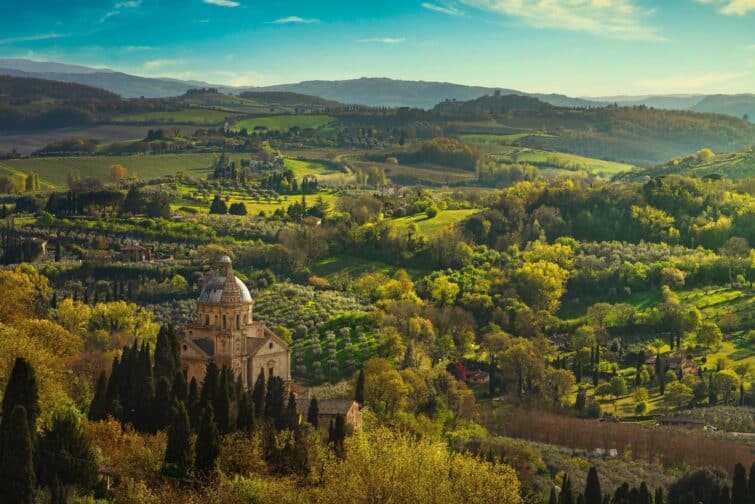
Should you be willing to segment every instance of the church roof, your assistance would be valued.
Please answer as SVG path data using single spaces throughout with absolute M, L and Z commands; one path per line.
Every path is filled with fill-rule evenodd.
M 251 295 L 247 287 L 239 278 L 234 275 L 231 260 L 228 256 L 223 256 L 220 261 L 219 268 L 217 272 L 206 281 L 199 296 L 198 301 L 202 303 L 213 304 L 251 303 L 252 299 Z

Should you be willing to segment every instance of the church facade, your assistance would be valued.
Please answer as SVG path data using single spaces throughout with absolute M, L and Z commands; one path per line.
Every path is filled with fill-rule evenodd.
M 247 286 L 234 274 L 231 259 L 225 255 L 220 261 L 218 271 L 212 274 L 205 282 L 197 302 L 197 310 L 195 322 L 184 327 L 181 344 L 181 362 L 188 381 L 195 377 L 199 383 L 203 381 L 207 364 L 213 360 L 220 368 L 227 366 L 232 370 L 234 378 L 239 377 L 245 388 L 252 387 L 261 370 L 267 380 L 276 375 L 288 383 L 291 379 L 290 368 L 291 351 L 288 344 L 267 328 L 265 324 L 253 319 L 253 300 Z

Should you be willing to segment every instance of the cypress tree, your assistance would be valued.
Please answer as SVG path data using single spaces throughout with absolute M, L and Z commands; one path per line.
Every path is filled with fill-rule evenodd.
M 36 421 L 40 412 L 39 399 L 39 395 L 35 372 L 27 360 L 21 357 L 16 357 L 4 394 L 2 404 L 2 418 L 3 424 L 11 419 L 12 413 L 16 406 L 22 406 L 27 417 L 27 428 L 33 438 L 36 426 Z M 2 429 L 2 424 L 0 424 L 0 429 Z
M 665 504 L 663 489 L 662 487 L 658 487 L 655 492 L 654 503 L 655 504 Z
M 166 429 L 171 423 L 172 415 L 172 400 L 170 383 L 166 377 L 161 377 L 158 382 L 156 391 L 152 407 L 152 426 L 155 431 Z
M 219 378 L 217 365 L 212 361 L 207 364 L 204 380 L 201 388 L 200 401 L 202 408 L 206 408 L 208 406 L 212 406 L 217 392 L 218 382 Z
M 180 367 L 180 345 L 178 341 L 177 334 L 172 325 L 167 325 L 160 328 L 157 339 L 154 356 L 155 361 L 154 366 L 154 374 L 156 380 L 164 376 L 170 379 Z
M 64 499 L 67 493 L 65 488 L 73 486 L 77 488 L 83 493 L 87 493 L 96 486 L 98 479 L 98 467 L 93 449 L 88 439 L 85 435 L 76 417 L 70 413 L 56 417 L 50 430 L 46 432 L 40 441 L 38 463 L 38 472 L 40 483 L 49 487 L 53 493 Z
M 713 373 L 710 373 L 708 383 L 708 402 L 711 406 L 717 404 L 717 392 L 712 381 Z
M 565 474 L 561 490 L 559 495 L 558 504 L 574 504 L 574 500 L 571 487 L 571 482 L 567 474 L 566 476 Z
M 290 392 L 289 395 L 286 414 L 287 424 L 288 422 L 288 428 L 294 431 L 298 430 L 299 424 L 299 416 L 297 412 L 295 396 L 293 392 Z
M 237 423 L 237 429 L 248 434 L 252 432 L 254 428 L 254 418 L 253 403 L 249 394 L 242 391 L 239 401 Z
M 721 489 L 721 492 L 719 498 L 719 504 L 731 504 L 731 501 L 729 489 L 728 485 L 724 484 Z
M 287 425 L 287 421 L 284 411 L 284 397 L 283 382 L 280 377 L 272 376 L 268 382 L 267 389 L 267 393 L 265 397 L 265 417 L 273 422 L 277 430 L 283 430 Z
M 185 403 L 188 397 L 188 386 L 185 375 L 182 370 L 177 370 L 174 374 L 173 381 L 171 389 L 172 401 L 179 401 Z
M 172 422 L 168 431 L 168 439 L 165 457 L 165 464 L 175 464 L 186 472 L 191 466 L 191 453 L 190 434 L 191 430 L 186 409 L 182 402 L 176 401 L 173 406 L 173 414 Z
M 364 391 L 365 385 L 365 379 L 364 370 L 360 368 L 359 374 L 357 378 L 355 389 L 355 400 L 360 406 L 364 405 L 365 399 Z
M 199 474 L 206 478 L 211 477 L 215 472 L 217 465 L 217 459 L 220 449 L 220 435 L 214 420 L 214 416 L 211 404 L 203 410 L 201 417 L 201 423 L 198 431 L 195 449 L 195 466 Z
M 16 403 L 8 416 L 3 415 L 2 443 L 3 449 L 0 458 L 0 502 L 18 504 L 32 504 L 35 485 L 35 475 L 33 463 L 33 446 L 28 421 L 29 415 L 22 404 Z
M 335 442 L 335 429 L 334 420 L 331 420 L 329 424 L 328 435 L 328 443 L 330 444 L 334 444 Z
M 748 504 L 748 486 L 745 468 L 740 462 L 735 465 L 732 482 L 731 495 L 731 504 Z
M 582 374 L 583 370 L 581 361 L 578 361 L 576 367 L 575 378 L 577 383 L 580 383 L 582 380 Z
M 229 433 L 231 428 L 230 419 L 230 403 L 229 386 L 230 388 L 229 378 L 230 370 L 224 366 L 220 372 L 220 379 L 213 402 L 213 410 L 215 414 L 216 424 L 220 433 L 225 434 Z
M 107 413 L 107 387 L 108 385 L 106 376 L 104 371 L 102 371 L 99 376 L 96 384 L 94 396 L 90 405 L 88 418 L 93 421 L 105 420 Z
M 595 467 L 591 467 L 587 476 L 586 486 L 584 495 L 585 499 L 585 504 L 602 504 L 602 497 L 599 478 Z
M 750 469 L 748 483 L 748 491 L 752 504 L 755 504 L 755 462 L 753 462 Z
M 580 493 L 577 497 L 576 504 L 585 504 L 585 499 L 584 495 Z
M 551 488 L 551 490 L 549 500 L 549 504 L 558 504 L 557 496 L 556 495 L 555 488 Z
M 192 377 L 189 387 L 189 391 L 186 402 L 190 420 L 190 423 L 194 431 L 198 430 L 200 422 L 201 403 L 196 378 Z
M 136 373 L 139 378 L 136 382 L 137 386 L 131 388 L 137 396 L 132 396 L 132 405 L 134 413 L 133 422 L 136 429 L 142 431 L 154 431 L 155 423 L 152 416 L 155 394 L 155 388 L 149 351 L 149 345 L 143 344 L 139 354 L 136 369 Z
M 254 411 L 257 416 L 262 416 L 265 412 L 265 403 L 266 387 L 264 373 L 261 368 L 253 388 L 252 397 Z
M 310 402 L 307 414 L 307 421 L 315 428 L 319 428 L 319 406 L 316 397 L 313 397 Z
M 639 493 L 638 504 L 653 504 L 652 496 L 648 488 L 648 487 L 644 481 L 642 481 L 639 488 Z

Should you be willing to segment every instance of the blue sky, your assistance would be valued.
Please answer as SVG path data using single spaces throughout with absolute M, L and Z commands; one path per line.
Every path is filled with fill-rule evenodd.
M 755 0 L 438 0 L 362 1 L 202 0 L 39 0 L 12 5 L 4 0 L 0 6 L 0 57 L 17 57 L 105 67 L 145 76 L 161 76 L 237 85 L 263 85 L 313 79 L 344 79 L 364 76 L 443 81 L 585 96 L 662 93 L 755 92 Z

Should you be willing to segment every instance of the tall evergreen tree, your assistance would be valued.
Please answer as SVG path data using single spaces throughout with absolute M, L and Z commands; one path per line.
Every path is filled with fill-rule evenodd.
M 152 406 L 152 416 L 151 420 L 153 431 L 164 430 L 171 424 L 172 416 L 172 406 L 171 387 L 167 377 L 161 377 L 158 382 Z
M 649 489 L 646 483 L 642 481 L 639 488 L 639 493 L 638 504 L 653 504 L 653 499 Z
M 587 477 L 586 486 L 584 495 L 585 499 L 585 504 L 602 504 L 602 496 L 599 478 L 595 467 L 594 466 L 590 468 Z
M 214 420 L 214 416 L 211 404 L 203 410 L 201 417 L 201 421 L 197 436 L 195 448 L 195 466 L 199 474 L 205 478 L 213 477 L 217 467 L 217 460 L 220 449 L 220 435 Z
M 221 434 L 225 434 L 229 433 L 231 429 L 230 416 L 230 390 L 231 384 L 229 383 L 230 373 L 230 369 L 224 366 L 220 372 L 220 378 L 213 402 L 213 410 L 215 414 L 216 424 Z
M 10 504 L 31 504 L 33 500 L 35 484 L 35 475 L 33 463 L 33 443 L 31 437 L 28 420 L 29 416 L 22 404 L 16 403 L 9 415 L 3 417 L 2 442 L 2 452 L 0 456 L 0 502 Z
M 261 368 L 253 388 L 252 397 L 255 415 L 262 416 L 265 412 L 265 404 L 266 386 L 264 372 Z
M 214 400 L 217 392 L 218 382 L 219 382 L 218 369 L 216 363 L 211 361 L 207 364 L 205 376 L 202 385 L 200 397 L 202 408 L 206 408 L 208 406 L 213 406 Z
M 730 493 L 728 485 L 724 484 L 721 489 L 721 492 L 719 498 L 719 504 L 731 504 L 731 500 Z
M 161 326 L 159 331 L 154 356 L 154 369 L 155 381 L 164 376 L 172 381 L 175 372 L 181 368 L 180 355 L 180 344 L 178 340 L 178 335 L 175 329 L 172 325 Z
M 558 504 L 558 500 L 556 495 L 555 488 L 551 488 L 548 504 Z
M 16 357 L 14 364 L 4 392 L 2 404 L 2 424 L 0 424 L 0 431 L 3 427 L 3 424 L 11 419 L 12 413 L 16 406 L 22 406 L 27 417 L 27 426 L 31 436 L 34 437 L 36 422 L 40 412 L 39 397 L 38 387 L 34 370 L 27 360 L 21 357 Z
M 315 396 L 310 401 L 310 403 L 307 414 L 307 420 L 313 427 L 318 428 L 319 426 L 319 405 Z
M 85 435 L 78 420 L 74 415 L 69 413 L 58 416 L 54 419 L 51 429 L 45 433 L 40 441 L 37 473 L 41 484 L 48 486 L 54 494 L 62 494 L 58 496 L 65 498 L 67 493 L 65 489 L 75 487 L 82 493 L 87 493 L 96 486 L 98 479 L 98 467 L 94 451 L 88 439 Z
M 189 391 L 186 402 L 192 430 L 197 431 L 200 425 L 201 407 L 201 403 L 199 389 L 196 378 L 193 377 L 189 385 Z
M 360 368 L 359 374 L 357 378 L 355 389 L 355 401 L 361 406 L 364 404 L 365 400 L 364 390 L 365 386 L 365 379 L 364 370 Z
M 658 487 L 655 492 L 654 503 L 655 504 L 665 504 L 663 489 L 662 487 Z
M 284 410 L 284 384 L 280 377 L 274 376 L 269 379 L 267 386 L 267 393 L 265 397 L 265 417 L 274 423 L 275 428 L 278 430 L 284 429 L 287 425 L 287 421 Z
M 334 428 L 334 445 L 336 453 L 342 456 L 344 451 L 344 443 L 346 435 L 346 428 L 345 417 L 341 414 L 337 414 L 335 419 Z
M 178 370 L 174 372 L 173 381 L 171 389 L 172 400 L 186 403 L 188 396 L 188 386 L 185 375 L 182 370 Z
M 238 404 L 237 429 L 248 434 L 252 432 L 254 428 L 254 408 L 252 400 L 249 393 L 242 391 Z
M 187 471 L 191 466 L 191 456 L 192 458 L 190 439 L 191 430 L 186 409 L 182 402 L 176 401 L 173 405 L 173 409 L 172 422 L 168 431 L 168 439 L 165 457 L 165 465 L 174 464 L 180 467 L 183 471 Z
M 560 493 L 559 492 L 558 504 L 574 504 L 574 500 L 572 492 L 571 481 L 567 475 L 565 475 L 563 481 Z
M 290 392 L 289 395 L 286 414 L 287 426 L 290 429 L 294 431 L 298 429 L 299 425 L 299 416 L 297 412 L 295 396 L 293 392 Z
M 735 466 L 733 475 L 731 493 L 731 504 L 748 504 L 748 487 L 746 473 L 744 466 L 738 462 Z
M 104 369 L 98 377 L 97 383 L 96 384 L 94 396 L 90 405 L 88 418 L 93 421 L 97 421 L 104 420 L 107 415 L 107 379 Z

